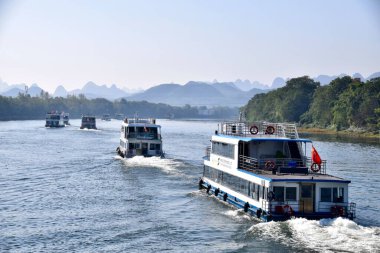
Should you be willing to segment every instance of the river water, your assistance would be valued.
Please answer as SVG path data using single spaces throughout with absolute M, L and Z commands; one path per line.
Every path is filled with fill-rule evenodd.
M 136 157 L 125 161 L 115 156 L 115 149 L 119 142 L 120 121 L 97 122 L 99 130 L 79 130 L 80 120 L 71 120 L 72 126 L 60 129 L 45 129 L 43 121 L 22 121 L 0 122 L 0 252 L 155 252 L 159 251 L 178 252 L 380 252 L 380 221 L 378 212 L 380 208 L 380 172 L 379 167 L 380 143 L 350 143 L 318 138 L 314 143 L 322 158 L 328 160 L 328 173 L 350 179 L 350 200 L 357 203 L 357 218 L 355 222 L 339 218 L 316 221 L 297 219 L 284 222 L 262 223 L 238 210 L 198 190 L 198 180 L 202 173 L 202 157 L 211 135 L 217 127 L 217 122 L 207 121 L 188 121 L 158 120 L 161 125 L 166 159 Z

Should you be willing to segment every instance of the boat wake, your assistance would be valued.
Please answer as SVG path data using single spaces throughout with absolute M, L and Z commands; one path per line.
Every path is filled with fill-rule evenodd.
M 236 220 L 240 221 L 245 220 L 252 220 L 252 217 L 245 213 L 243 209 L 239 209 L 235 210 L 229 210 L 223 213 L 225 215 L 231 217 Z
M 115 156 L 116 159 L 120 159 L 124 162 L 127 167 L 156 167 L 168 172 L 178 171 L 176 170 L 181 166 L 184 164 L 180 162 L 173 159 L 163 159 L 159 157 L 149 157 L 137 156 L 130 158 L 126 159 L 122 158 L 119 156 Z
M 77 129 L 80 131 L 86 131 L 95 132 L 99 132 L 102 130 L 98 129 L 91 129 L 85 128 L 83 129 Z
M 380 227 L 364 227 L 350 220 L 341 218 L 329 219 L 323 219 L 319 221 L 313 221 L 302 218 L 298 218 L 282 222 L 276 222 L 260 223 L 252 226 L 248 232 L 260 237 L 277 241 L 288 246 L 297 247 L 303 247 L 313 250 L 325 252 L 380 252 Z

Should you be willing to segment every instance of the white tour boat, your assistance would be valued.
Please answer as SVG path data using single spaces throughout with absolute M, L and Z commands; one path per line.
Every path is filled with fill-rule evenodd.
M 97 129 L 96 124 L 96 117 L 94 116 L 82 116 L 81 122 L 81 126 L 80 129 L 95 129 L 95 130 Z
M 251 123 L 243 122 L 223 122 L 211 139 L 211 146 L 206 149 L 206 155 L 204 159 L 204 171 L 199 183 L 199 188 L 205 188 L 208 193 L 239 208 L 265 221 L 272 221 L 284 220 L 294 217 L 302 217 L 310 219 L 315 219 L 339 217 L 355 218 L 355 203 L 349 203 L 348 196 L 348 180 L 327 174 L 325 160 L 321 160 L 310 139 L 300 139 L 295 124 L 281 123 L 255 122 Z M 312 158 L 306 156 L 306 145 L 311 145 Z
M 48 112 L 46 115 L 46 120 L 45 127 L 55 128 L 64 127 L 65 127 L 64 116 L 64 114 L 56 111 L 52 111 L 54 112 Z
M 63 113 L 63 118 L 65 126 L 69 126 L 70 125 L 69 120 L 69 113 Z
M 105 121 L 111 121 L 111 119 L 110 114 L 103 114 L 102 119 L 100 120 Z
M 164 153 L 162 147 L 161 126 L 156 124 L 156 119 L 148 118 L 150 119 L 141 119 L 136 117 L 131 119 L 126 118 L 123 122 L 121 128 L 120 144 L 116 151 L 121 156 L 127 158 L 135 156 L 147 156 L 145 157 L 156 156 L 163 157 Z

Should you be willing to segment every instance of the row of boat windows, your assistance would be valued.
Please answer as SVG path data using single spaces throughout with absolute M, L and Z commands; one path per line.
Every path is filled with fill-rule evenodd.
M 323 202 L 333 202 L 337 203 L 345 201 L 344 200 L 344 188 L 341 188 L 335 187 L 333 188 L 321 188 L 320 191 L 320 197 L 321 195 L 320 201 Z M 278 187 L 276 186 L 272 188 L 275 196 L 275 201 L 283 202 L 286 201 L 296 201 L 297 199 L 297 187 Z M 310 192 L 304 192 L 302 193 L 303 197 L 311 197 L 312 193 Z
M 255 200 L 259 201 L 259 199 L 266 199 L 268 192 L 268 188 L 262 186 L 232 175 L 224 172 L 220 171 L 208 166 L 204 166 L 204 171 L 203 176 L 209 178 L 215 182 L 227 187 L 235 191 L 250 197 Z
M 321 202 L 344 202 L 344 188 L 338 187 L 340 188 L 335 187 L 333 188 L 321 188 Z
M 277 201 L 281 202 L 288 201 L 296 201 L 297 199 L 297 187 L 275 187 L 277 186 L 273 187 L 273 190 L 275 198 L 274 200 Z
M 129 150 L 134 149 L 139 149 L 141 148 L 141 144 L 139 143 L 129 143 Z M 149 149 L 152 150 L 160 150 L 161 148 L 161 144 L 155 144 L 151 143 L 149 146 Z
M 125 131 L 123 126 L 121 129 L 122 132 L 126 131 L 128 133 L 152 133 L 157 134 L 158 130 L 157 131 L 157 127 L 125 127 Z
M 141 143 L 129 143 L 128 148 L 129 146 L 129 150 L 136 149 L 140 149 L 141 147 Z M 149 149 L 152 150 L 161 150 L 161 144 L 156 144 L 152 143 L 150 144 L 149 145 Z M 121 147 L 125 147 L 125 142 L 121 141 L 120 140 L 120 145 Z
M 213 141 L 212 144 L 212 153 L 215 154 L 223 156 L 229 158 L 234 159 L 235 147 L 235 145 L 229 144 L 224 143 L 220 142 Z

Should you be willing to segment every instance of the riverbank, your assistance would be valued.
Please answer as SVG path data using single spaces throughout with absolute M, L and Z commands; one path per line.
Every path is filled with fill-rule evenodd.
M 372 140 L 376 140 L 380 141 L 380 131 L 376 134 L 370 132 L 360 131 L 345 130 L 341 131 L 337 131 L 332 129 L 328 129 L 314 128 L 298 127 L 300 128 L 297 128 L 299 133 L 305 134 L 309 134 L 314 135 L 312 134 L 322 135 L 326 135 L 343 137 L 350 138 L 360 138 Z

